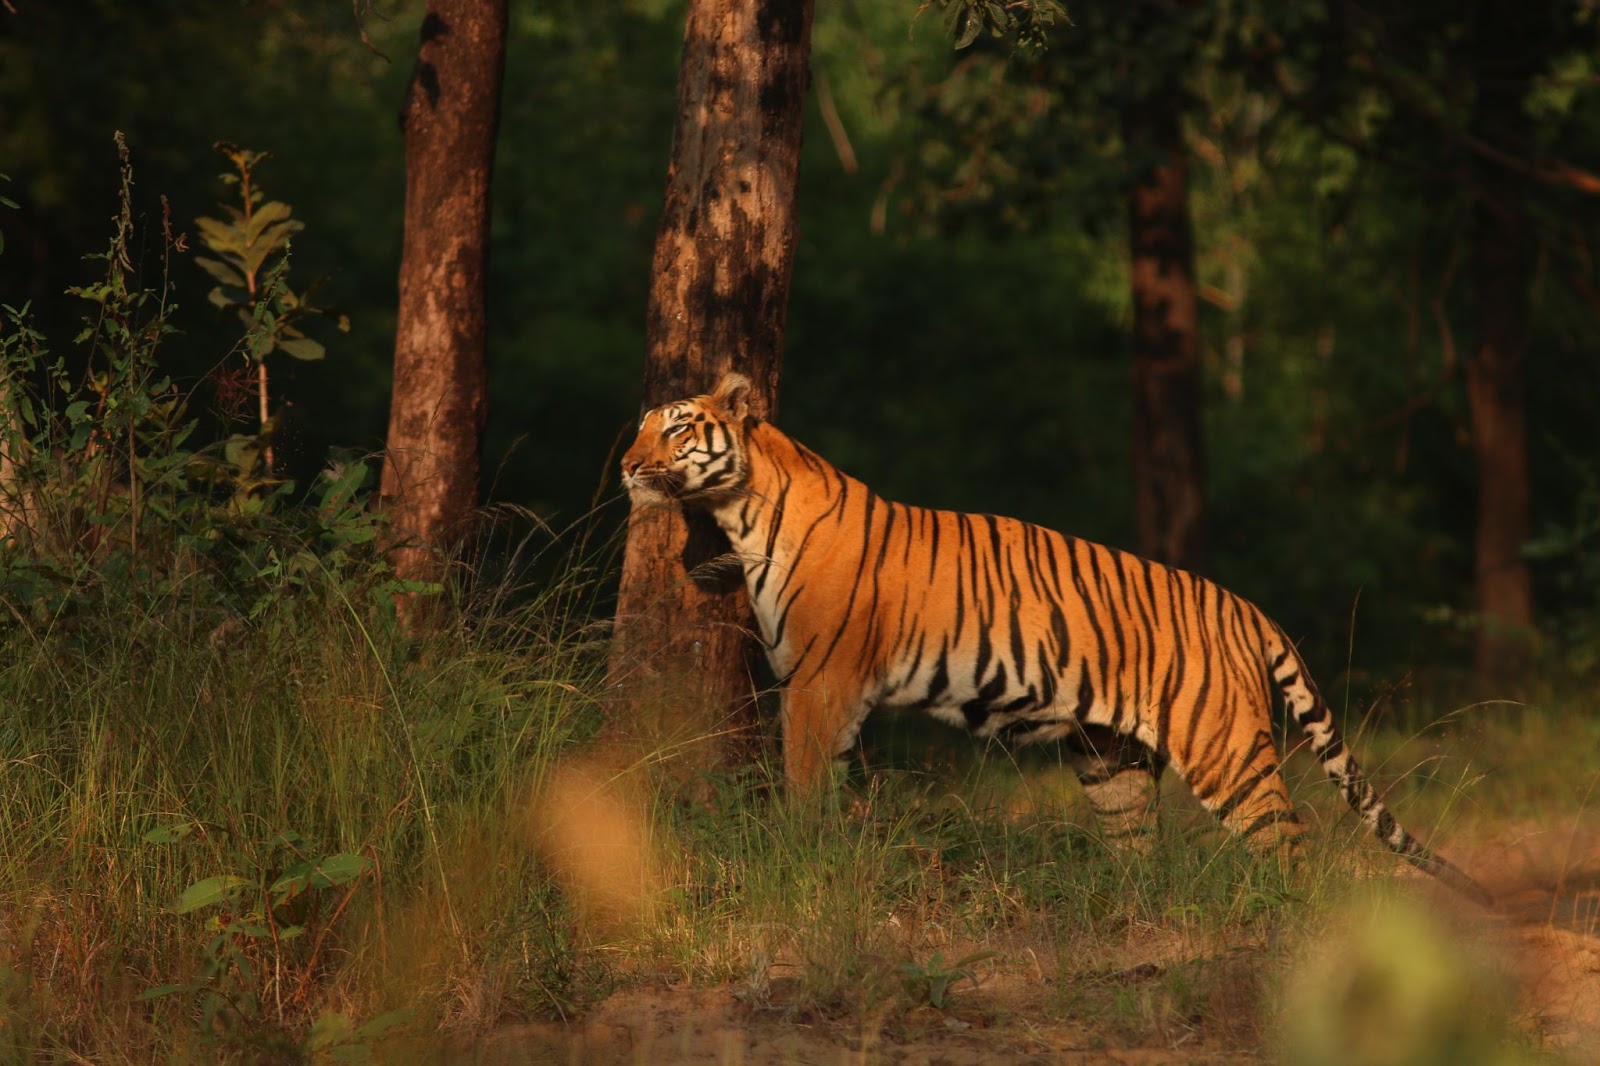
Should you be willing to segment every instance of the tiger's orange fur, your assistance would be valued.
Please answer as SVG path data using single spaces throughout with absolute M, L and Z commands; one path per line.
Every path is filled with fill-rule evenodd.
M 785 683 L 782 714 L 784 769 L 793 789 L 806 790 L 822 780 L 829 760 L 849 752 L 866 715 L 876 706 L 911 706 L 985 736 L 1011 741 L 1063 740 L 1108 836 L 1131 837 L 1149 826 L 1159 775 L 1169 765 L 1227 828 L 1259 845 L 1290 844 L 1301 830 L 1288 795 L 1271 729 L 1274 694 L 1282 699 L 1326 771 L 1374 834 L 1412 863 L 1480 902 L 1492 902 L 1488 892 L 1454 866 L 1430 852 L 1393 819 L 1359 769 L 1290 639 L 1257 607 L 1202 577 L 1014 519 L 920 508 L 884 500 L 767 422 L 748 416 L 748 381 L 730 374 L 713 394 L 672 402 L 647 413 L 621 467 L 635 504 L 682 502 L 707 509 L 733 544 L 772 668 Z

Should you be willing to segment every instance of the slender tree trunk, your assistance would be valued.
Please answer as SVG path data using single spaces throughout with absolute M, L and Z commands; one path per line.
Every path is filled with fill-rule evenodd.
M 1511 679 L 1524 664 L 1534 618 L 1530 569 L 1521 552 L 1530 530 L 1530 499 L 1525 406 L 1524 356 L 1527 340 L 1527 286 L 1529 278 L 1524 231 L 1514 218 L 1497 218 L 1493 208 L 1479 208 L 1479 226 L 1472 243 L 1479 319 L 1479 344 L 1468 366 L 1468 393 L 1478 487 L 1475 562 L 1476 601 L 1480 618 L 1475 661 L 1482 680 L 1493 683 Z
M 811 0 L 690 0 L 678 88 L 678 112 L 663 213 L 659 224 L 647 321 L 643 408 L 711 390 L 722 373 L 733 368 L 753 381 L 752 407 L 763 418 L 775 415 L 783 330 L 795 241 L 796 191 L 812 10 Z M 694 735 L 723 738 L 700 759 L 739 758 L 754 741 L 750 670 L 755 652 L 752 619 L 736 563 L 713 564 L 730 550 L 724 537 L 704 514 L 637 508 L 630 517 L 610 666 L 618 722 L 635 723 L 658 739 L 683 741 Z
M 11 385 L 6 371 L 0 368 L 0 547 L 18 547 L 27 522 L 27 497 L 19 475 L 25 445 L 25 430 L 11 395 Z
M 406 157 L 406 197 L 392 404 L 381 492 L 396 530 L 407 540 L 393 555 L 399 576 L 434 580 L 441 572 L 441 555 L 466 535 L 477 500 L 481 433 L 486 419 L 485 296 L 491 182 L 504 58 L 507 0 L 429 0 L 422 26 L 418 59 L 401 115 Z
M 1202 573 L 1208 565 L 1205 460 L 1201 427 L 1202 395 L 1197 326 L 1197 297 L 1187 184 L 1187 155 L 1181 132 L 1182 93 L 1174 82 L 1126 106 L 1122 115 L 1126 152 L 1133 165 L 1147 164 L 1129 191 L 1129 210 L 1133 312 L 1133 463 L 1136 551 L 1150 558 Z
M 1529 294 L 1534 258 L 1517 180 L 1502 169 L 1485 167 L 1479 170 L 1470 249 L 1478 327 L 1476 349 L 1467 367 L 1467 388 L 1478 485 L 1474 568 L 1479 625 L 1476 650 L 1476 668 L 1482 682 L 1500 686 L 1514 679 L 1526 665 L 1534 619 L 1531 574 L 1521 550 L 1530 533 L 1530 492 L 1525 401 L 1525 358 L 1531 332 Z M 1523 99 L 1538 66 L 1518 57 L 1520 28 L 1514 11 L 1489 4 L 1491 14 L 1479 40 L 1479 94 L 1473 118 L 1474 133 L 1490 143 L 1512 143 L 1523 127 Z

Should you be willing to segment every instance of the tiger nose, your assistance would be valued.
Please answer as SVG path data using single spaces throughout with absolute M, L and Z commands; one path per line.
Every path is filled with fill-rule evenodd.
M 642 460 L 629 456 L 625 456 L 621 464 L 624 477 L 630 477 L 635 474 L 642 464 Z

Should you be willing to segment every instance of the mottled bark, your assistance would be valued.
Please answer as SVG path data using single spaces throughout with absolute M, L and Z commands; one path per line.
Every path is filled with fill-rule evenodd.
M 28 498 L 19 476 L 19 471 L 26 439 L 23 426 L 11 396 L 11 387 L 6 371 L 0 368 L 0 547 L 17 547 L 28 522 Z
M 393 394 L 381 492 L 394 526 L 406 542 L 393 553 L 397 573 L 405 578 L 434 579 L 440 572 L 440 557 L 468 532 L 477 501 L 481 434 L 486 419 L 485 292 L 490 210 L 490 188 L 504 59 L 506 0 L 429 0 L 415 69 L 401 115 L 406 161 L 405 225 L 400 274 Z
M 1127 156 L 1137 171 L 1128 197 L 1133 311 L 1133 473 L 1135 496 L 1135 548 L 1142 556 L 1202 573 L 1207 567 L 1206 471 L 1201 423 L 1202 397 L 1194 258 L 1188 202 L 1187 157 L 1179 120 L 1184 99 L 1174 83 L 1124 107 L 1122 119 Z
M 796 192 L 812 10 L 811 0 L 690 0 L 678 88 L 678 111 L 663 211 L 658 230 L 648 313 L 643 407 L 710 390 L 724 371 L 736 369 L 751 377 L 753 412 L 766 418 L 775 414 L 783 330 L 795 242 Z M 610 666 L 616 721 L 644 725 L 672 723 L 668 737 L 715 735 L 723 739 L 704 757 L 736 757 L 751 743 L 754 720 L 750 669 L 756 653 L 750 611 L 736 565 L 714 565 L 730 548 L 713 523 L 702 514 L 638 508 L 630 517 Z

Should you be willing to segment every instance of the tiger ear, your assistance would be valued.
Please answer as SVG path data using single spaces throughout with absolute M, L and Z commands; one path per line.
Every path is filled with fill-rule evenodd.
M 711 397 L 713 404 L 729 419 L 736 422 L 743 421 L 749 412 L 749 397 L 752 386 L 750 381 L 745 375 L 730 371 L 722 377 Z

